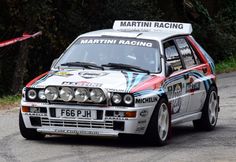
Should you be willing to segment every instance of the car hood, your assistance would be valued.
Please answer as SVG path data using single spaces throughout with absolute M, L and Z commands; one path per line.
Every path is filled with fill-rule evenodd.
M 35 79 L 28 84 L 27 87 L 44 88 L 48 86 L 64 86 L 87 87 L 96 87 L 105 89 L 109 91 L 116 92 L 133 92 L 138 90 L 144 86 L 141 85 L 147 85 L 143 87 L 145 88 L 149 88 L 154 86 L 152 82 L 153 78 L 161 78 L 155 75 L 149 75 L 146 73 L 130 72 L 126 71 L 104 70 L 63 70 L 61 71 L 51 71 L 42 76 Z M 146 84 L 149 83 L 150 81 L 150 84 Z M 159 81 L 155 82 L 156 83 Z

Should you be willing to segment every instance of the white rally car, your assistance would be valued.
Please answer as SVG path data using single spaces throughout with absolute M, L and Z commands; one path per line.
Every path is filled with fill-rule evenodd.
M 95 136 L 120 136 L 128 134 L 133 134 L 144 135 L 149 140 L 156 144 L 161 145 L 166 144 L 172 125 L 182 122 L 193 121 L 193 126 L 199 129 L 212 130 L 216 126 L 219 109 L 219 98 L 217 92 L 216 80 L 214 62 L 204 49 L 197 43 L 191 35 L 192 29 L 191 24 L 170 22 L 142 21 L 115 21 L 113 29 L 101 30 L 87 33 L 80 36 L 70 45 L 60 57 L 54 61 L 50 71 L 41 75 L 29 82 L 23 90 L 19 119 L 20 131 L 23 137 L 27 139 L 42 139 L 47 134 L 78 135 Z

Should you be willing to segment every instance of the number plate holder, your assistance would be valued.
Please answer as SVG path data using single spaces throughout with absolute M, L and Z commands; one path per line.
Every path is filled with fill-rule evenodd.
M 56 117 L 59 118 L 77 119 L 95 119 L 93 120 L 97 119 L 97 111 L 95 110 L 73 109 L 58 109 L 57 107 L 56 112 Z

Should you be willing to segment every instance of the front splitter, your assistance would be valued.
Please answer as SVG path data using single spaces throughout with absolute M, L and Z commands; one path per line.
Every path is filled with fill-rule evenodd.
M 90 136 L 110 136 L 117 137 L 119 133 L 114 131 L 106 131 L 108 130 L 104 131 L 98 130 L 84 129 L 76 130 L 78 129 L 61 128 L 38 128 L 37 131 L 38 132 L 45 134 L 49 134 L 64 135 L 73 135 Z

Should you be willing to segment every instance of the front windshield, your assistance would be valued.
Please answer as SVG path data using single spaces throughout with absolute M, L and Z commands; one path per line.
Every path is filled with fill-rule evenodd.
M 100 66 L 105 64 L 112 63 L 126 64 L 141 67 L 139 68 L 145 69 L 151 72 L 160 72 L 160 56 L 158 44 L 156 41 L 143 39 L 136 39 L 116 37 L 85 37 L 79 39 L 68 49 L 55 66 L 55 67 L 59 67 L 63 64 L 70 62 L 86 62 L 93 63 Z M 81 67 L 76 67 L 79 68 Z

